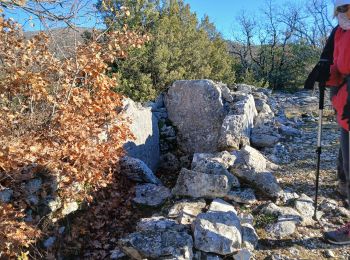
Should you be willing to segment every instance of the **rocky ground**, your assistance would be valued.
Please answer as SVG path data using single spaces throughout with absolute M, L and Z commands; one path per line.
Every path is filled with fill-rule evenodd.
M 296 232 L 286 239 L 271 239 L 270 234 L 266 232 L 264 228 L 256 228 L 260 238 L 258 248 L 255 252 L 255 259 L 264 259 L 269 256 L 272 259 L 350 259 L 350 246 L 344 247 L 334 246 L 327 243 L 322 239 L 323 232 L 343 225 L 346 220 L 350 220 L 348 215 L 337 208 L 345 205 L 336 190 L 337 185 L 336 164 L 339 146 L 338 135 L 338 130 L 333 110 L 328 106 L 326 106 L 324 116 L 322 145 L 323 149 L 321 160 L 320 185 L 320 196 L 319 200 L 321 207 L 325 214 L 320 221 L 309 225 L 297 227 Z M 315 148 L 317 144 L 318 114 L 317 97 L 317 93 L 312 93 L 315 99 L 308 103 L 302 104 L 295 102 L 285 103 L 287 117 L 299 122 L 298 128 L 304 133 L 301 136 L 292 138 L 281 143 L 286 147 L 289 152 L 289 162 L 281 165 L 281 169 L 275 172 L 279 182 L 283 188 L 287 188 L 299 194 L 305 194 L 313 198 L 315 193 L 315 182 L 316 157 Z M 293 96 L 289 95 L 284 96 L 279 94 L 278 97 L 285 100 L 291 100 Z
M 180 82 L 169 91 L 170 95 L 167 106 L 169 118 L 175 126 L 166 122 L 161 127 L 161 137 L 175 141 L 175 131 L 183 140 L 183 149 L 200 149 L 201 140 L 215 140 L 196 128 L 201 127 L 206 116 L 210 118 L 211 135 L 215 132 L 215 124 L 222 125 L 218 141 L 221 152 L 209 153 L 196 153 L 189 158 L 170 151 L 168 141 L 160 145 L 164 148 L 161 168 L 156 177 L 138 161 L 131 158 L 127 159 L 123 171 L 129 178 L 142 183 L 136 186 L 136 196 L 133 200 L 137 208 L 146 207 L 147 215 L 138 221 L 134 232 L 120 239 L 113 258 L 138 259 L 196 259 L 200 260 L 219 259 L 276 259 L 350 259 L 350 246 L 334 246 L 325 242 L 322 237 L 324 231 L 337 228 L 349 221 L 350 215 L 337 191 L 336 163 L 339 146 L 338 137 L 338 129 L 333 112 L 328 101 L 324 114 L 319 205 L 316 222 L 312 217 L 314 212 L 313 200 L 315 193 L 316 154 L 318 119 L 318 98 L 316 93 L 302 91 L 294 94 L 278 93 L 273 94 L 264 90 L 254 90 L 245 84 L 233 92 L 219 85 L 224 96 L 224 107 L 228 108 L 226 116 L 221 113 L 215 114 L 210 106 L 221 111 L 214 94 L 216 87 L 210 82 Z M 201 117 L 196 127 L 196 111 L 191 115 L 185 105 L 192 106 L 191 102 L 183 104 L 180 97 L 191 95 L 198 90 L 197 96 L 204 95 L 203 102 L 210 102 L 209 109 L 198 110 Z M 251 133 L 244 130 L 252 126 L 254 121 L 254 127 Z M 193 105 L 193 107 L 205 107 L 205 103 Z M 194 84 L 189 92 L 186 84 Z M 215 147 L 216 142 L 204 144 Z M 195 126 L 195 132 L 188 126 Z M 210 100 L 205 99 L 208 93 Z

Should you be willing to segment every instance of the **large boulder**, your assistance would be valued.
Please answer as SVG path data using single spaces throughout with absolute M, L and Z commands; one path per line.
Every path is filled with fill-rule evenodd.
M 220 199 L 215 199 L 207 212 L 199 214 L 193 224 L 193 228 L 195 248 L 205 252 L 215 253 L 221 255 L 231 254 L 241 248 L 242 240 L 242 228 L 239 219 L 236 214 L 236 211 L 233 206 Z
M 199 197 L 207 198 L 211 198 L 222 197 L 226 196 L 232 186 L 232 183 L 230 183 L 228 178 L 224 175 L 216 175 L 193 171 L 183 168 L 180 172 L 177 182 L 175 186 L 172 191 L 173 195 L 178 196 L 184 196 L 196 198 L 201 198 Z
M 182 151 L 189 153 L 202 152 L 210 152 L 217 151 L 217 145 L 220 131 L 225 112 L 222 97 L 221 88 L 210 80 L 182 80 L 175 81 L 168 91 L 165 96 L 165 103 L 168 113 L 168 117 L 176 128 L 178 143 Z
M 147 166 L 154 171 L 156 171 L 159 161 L 160 156 L 159 145 L 159 137 L 158 120 L 155 115 L 151 112 L 151 107 L 144 107 L 140 104 L 135 102 L 128 98 L 123 99 L 123 108 L 122 112 L 125 117 L 131 119 L 130 129 L 135 138 L 134 140 L 129 140 L 124 144 L 124 148 L 129 156 L 139 159 L 146 163 Z

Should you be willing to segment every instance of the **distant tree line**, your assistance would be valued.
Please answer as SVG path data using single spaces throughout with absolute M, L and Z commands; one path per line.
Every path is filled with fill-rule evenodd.
M 272 0 L 265 1 L 265 8 L 258 14 L 243 12 L 237 17 L 238 25 L 234 29 L 235 33 L 234 40 L 229 41 L 224 39 L 206 15 L 200 22 L 195 13 L 191 12 L 189 5 L 180 0 L 99 0 L 97 6 L 104 19 L 105 23 L 110 29 L 123 30 L 126 23 L 129 29 L 150 35 L 150 41 L 142 48 L 130 50 L 128 58 L 118 59 L 111 68 L 111 72 L 118 77 L 121 83 L 117 90 L 139 101 L 151 100 L 175 80 L 182 79 L 195 79 L 208 78 L 231 85 L 236 82 L 242 82 L 275 89 L 295 89 L 303 85 L 304 81 L 312 67 L 317 61 L 330 31 L 333 25 L 328 12 L 327 0 L 305 0 L 303 4 L 294 2 L 283 6 L 275 5 Z M 131 15 L 123 16 L 117 15 L 126 9 Z
M 230 52 L 239 60 L 235 69 L 237 80 L 240 81 L 274 89 L 296 89 L 302 85 L 307 75 L 319 58 L 321 52 L 326 42 L 328 36 L 333 27 L 329 12 L 329 4 L 327 0 L 306 0 L 302 3 L 293 2 L 288 4 L 280 5 L 274 4 L 272 0 L 269 0 L 265 2 L 265 7 L 257 17 L 247 13 L 242 13 L 238 18 L 238 22 L 241 33 L 236 35 L 235 39 L 232 43 Z

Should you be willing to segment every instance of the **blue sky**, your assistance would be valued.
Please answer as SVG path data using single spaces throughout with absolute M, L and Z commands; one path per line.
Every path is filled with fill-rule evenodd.
M 190 4 L 192 11 L 196 12 L 198 19 L 202 18 L 206 13 L 210 18 L 210 19 L 216 26 L 218 30 L 222 33 L 225 38 L 231 38 L 235 27 L 236 18 L 243 10 L 248 13 L 254 15 L 259 13 L 265 4 L 266 0 L 184 0 L 184 2 Z M 302 3 L 308 0 L 275 0 L 273 1 L 279 5 L 286 5 L 290 3 Z M 12 11 L 13 12 L 8 15 L 18 21 L 22 22 L 24 17 L 23 13 L 16 12 Z M 40 29 L 38 21 L 33 20 L 34 27 L 29 26 L 29 22 L 26 23 L 25 30 L 36 30 Z M 92 27 L 95 21 L 91 20 L 85 22 L 79 26 L 88 27 Z M 330 4 L 330 8 L 332 5 L 332 0 L 328 0 Z

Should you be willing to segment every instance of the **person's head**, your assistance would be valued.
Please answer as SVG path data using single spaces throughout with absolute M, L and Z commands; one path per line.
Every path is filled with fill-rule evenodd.
M 335 17 L 339 15 L 337 14 L 343 13 L 347 16 L 349 20 L 350 18 L 350 0 L 335 0 L 334 6 L 335 6 L 334 10 L 334 15 Z

